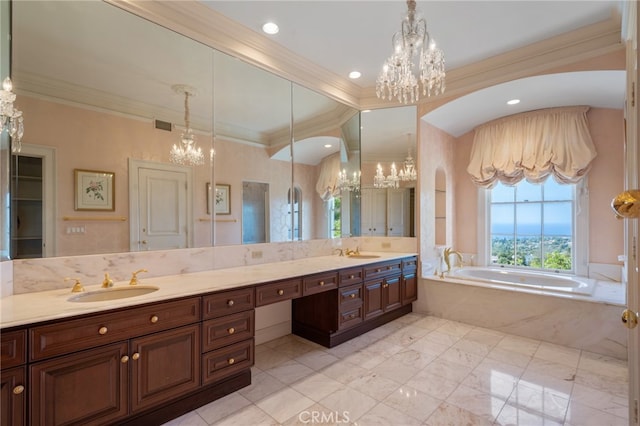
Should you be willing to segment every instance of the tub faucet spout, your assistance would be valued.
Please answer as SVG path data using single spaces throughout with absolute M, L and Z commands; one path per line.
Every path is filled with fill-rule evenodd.
M 450 272 L 451 268 L 450 257 L 451 254 L 456 255 L 461 266 L 463 263 L 463 258 L 461 253 L 452 249 L 450 246 L 449 248 L 445 248 L 443 253 L 444 261 L 447 267 L 447 272 Z

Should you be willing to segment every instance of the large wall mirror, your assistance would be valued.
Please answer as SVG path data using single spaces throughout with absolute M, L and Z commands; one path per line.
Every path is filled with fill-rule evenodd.
M 415 195 L 417 173 L 416 166 L 416 146 L 417 115 L 416 106 L 399 107 L 374 110 L 362 113 L 361 122 L 361 150 L 362 154 L 361 165 L 361 236 L 382 236 L 415 237 Z
M 11 203 L 11 258 L 59 256 L 299 240 L 356 234 L 357 226 L 342 225 L 335 231 L 327 218 L 337 207 L 321 198 L 316 188 L 325 158 L 338 152 L 341 169 L 359 173 L 359 138 L 358 111 L 104 2 L 13 2 L 12 13 L 12 76 L 18 97 L 16 104 L 24 113 L 26 128 L 21 155 L 11 159 L 12 176 Z M 188 127 L 202 153 L 201 165 L 175 164 L 169 154 L 174 144 L 179 146 Z M 348 194 L 349 203 L 337 196 L 338 212 L 346 214 L 348 224 L 354 223 L 359 207 L 348 208 L 356 198 Z

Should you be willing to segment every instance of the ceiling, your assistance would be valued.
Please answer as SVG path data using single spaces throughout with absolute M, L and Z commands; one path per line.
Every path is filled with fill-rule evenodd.
M 398 30 L 407 7 L 404 0 L 382 1 L 225 1 L 207 0 L 202 3 L 260 34 L 262 25 L 268 21 L 275 21 L 280 27 L 279 33 L 268 37 L 291 51 L 344 78 L 353 70 L 361 71 L 362 77 L 354 82 L 363 88 L 372 87 L 383 62 L 391 52 L 391 37 Z M 530 1 L 450 1 L 418 1 L 417 9 L 425 16 L 429 33 L 444 52 L 448 71 L 592 24 L 609 19 L 613 13 L 621 14 L 622 0 Z M 528 78 L 499 85 L 457 99 L 422 118 L 454 136 L 466 133 L 479 124 L 509 114 L 546 107 L 584 104 L 596 107 L 622 108 L 624 100 L 624 72 L 607 71 L 548 75 Z M 506 101 L 518 97 L 522 103 L 507 108 Z

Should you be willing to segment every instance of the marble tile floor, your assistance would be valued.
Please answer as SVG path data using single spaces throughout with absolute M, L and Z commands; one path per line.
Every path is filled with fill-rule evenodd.
M 426 425 L 519 425 L 628 426 L 628 375 L 626 362 L 605 356 L 429 316 L 412 313 L 329 350 L 292 334 L 257 346 L 251 385 L 169 422 L 165 426 L 243 425 Z

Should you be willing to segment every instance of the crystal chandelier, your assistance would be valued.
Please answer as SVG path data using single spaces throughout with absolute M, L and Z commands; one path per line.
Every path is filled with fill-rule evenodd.
M 351 179 L 348 177 L 345 169 L 338 173 L 338 179 L 337 184 L 338 188 L 342 193 L 342 191 L 357 192 L 360 190 L 360 172 L 353 172 L 353 175 Z
M 408 137 L 408 143 L 409 147 L 408 150 L 408 154 L 404 162 L 404 167 L 400 170 L 399 175 L 400 180 L 405 181 L 417 181 L 417 173 L 414 160 L 412 156 L 411 147 L 411 135 L 409 132 Z
M 395 163 L 392 163 L 391 168 L 391 174 L 385 177 L 382 168 L 382 166 L 378 163 L 376 171 L 376 175 L 374 177 L 374 188 L 398 188 L 399 184 L 400 178 L 397 171 Z
M 12 91 L 12 83 L 9 77 L 6 77 L 2 84 L 2 90 L 0 90 L 0 121 L 2 125 L 2 129 L 0 132 L 7 131 L 12 140 L 12 152 L 17 153 L 21 152 L 21 140 L 23 136 L 24 130 L 22 112 L 14 108 L 13 104 L 17 96 Z
M 200 165 L 204 164 L 204 155 L 200 147 L 196 147 L 195 136 L 190 126 L 189 115 L 189 105 L 188 101 L 190 96 L 195 96 L 195 89 L 186 85 L 174 85 L 173 90 L 178 93 L 185 95 L 184 107 L 185 111 L 185 129 L 181 135 L 180 145 L 174 144 L 170 152 L 170 161 L 174 163 L 188 165 Z
M 436 47 L 427 30 L 426 20 L 416 11 L 416 0 L 407 0 L 408 12 L 401 25 L 401 31 L 395 33 L 392 38 L 393 53 L 386 61 L 376 83 L 376 93 L 379 98 L 391 100 L 394 96 L 403 104 L 418 102 L 420 93 L 419 83 L 421 83 L 423 96 L 429 96 L 444 93 L 445 87 L 445 73 L 444 54 L 442 50 Z

